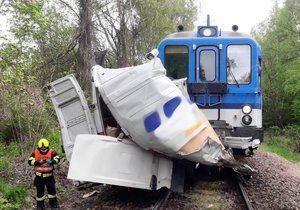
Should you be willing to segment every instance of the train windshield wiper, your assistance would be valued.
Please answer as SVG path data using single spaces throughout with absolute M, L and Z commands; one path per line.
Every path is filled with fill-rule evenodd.
M 233 73 L 231 69 L 231 66 L 229 58 L 227 56 L 227 71 L 230 75 L 236 84 L 238 88 L 239 86 L 239 84 Z

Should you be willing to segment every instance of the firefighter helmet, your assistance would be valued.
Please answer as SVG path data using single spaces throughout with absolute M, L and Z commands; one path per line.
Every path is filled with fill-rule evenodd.
M 46 139 L 43 138 L 39 140 L 38 144 L 38 148 L 41 152 L 46 153 L 48 151 L 49 147 L 49 141 Z

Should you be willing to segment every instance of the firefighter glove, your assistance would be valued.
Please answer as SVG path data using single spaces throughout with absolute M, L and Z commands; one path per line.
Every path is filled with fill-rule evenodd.
M 54 164 L 53 160 L 46 160 L 46 162 L 50 165 Z
M 35 161 L 34 164 L 34 166 L 40 166 L 41 164 L 41 162 L 39 161 Z

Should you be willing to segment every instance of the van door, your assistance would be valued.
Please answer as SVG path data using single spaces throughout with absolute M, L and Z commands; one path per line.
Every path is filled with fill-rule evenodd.
M 75 139 L 78 134 L 97 134 L 95 124 L 88 106 L 84 95 L 74 75 L 68 75 L 53 82 L 48 86 L 48 90 L 61 127 L 62 136 L 63 140 L 63 146 L 66 153 L 66 158 L 70 161 L 75 140 Z

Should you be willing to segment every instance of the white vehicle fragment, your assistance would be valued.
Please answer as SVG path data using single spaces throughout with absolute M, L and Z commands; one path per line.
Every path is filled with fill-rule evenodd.
M 58 118 L 59 123 L 60 123 L 63 142 L 63 146 L 66 154 L 66 158 L 70 161 L 74 144 L 75 139 L 78 134 L 97 134 L 96 127 L 88 106 L 84 95 L 77 81 L 73 75 L 70 75 L 59 79 L 51 83 L 48 87 L 50 96 Z
M 137 66 L 117 69 L 108 69 L 98 66 L 93 66 L 93 77 L 96 88 L 99 90 L 104 101 L 119 124 L 132 138 L 132 140 L 145 149 L 161 153 L 170 157 L 185 159 L 208 165 L 222 165 L 226 162 L 234 160 L 233 156 L 227 152 L 205 116 L 198 108 L 198 107 L 185 97 L 181 91 L 166 75 L 166 71 L 160 60 L 156 58 L 145 64 Z
M 119 140 L 113 137 L 100 135 L 78 135 L 76 139 L 72 157 L 69 168 L 68 174 L 68 178 L 81 181 L 85 181 L 137 188 L 155 190 L 164 187 L 171 188 L 172 167 L 173 165 L 171 160 L 158 156 L 153 153 L 147 152 L 130 140 L 126 139 Z

